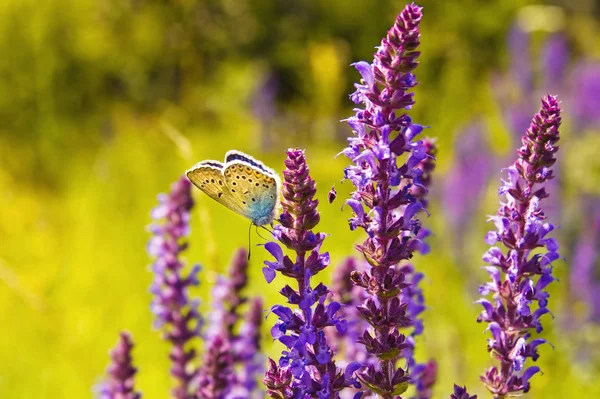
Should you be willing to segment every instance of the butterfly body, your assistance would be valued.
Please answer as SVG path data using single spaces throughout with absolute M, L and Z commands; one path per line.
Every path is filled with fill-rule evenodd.
M 270 224 L 275 216 L 280 183 L 277 174 L 261 162 L 244 153 L 237 151 L 228 151 L 225 157 L 225 162 L 210 160 L 201 161 L 185 173 L 188 179 L 197 187 L 213 199 L 235 212 L 249 219 L 256 225 L 260 226 Z

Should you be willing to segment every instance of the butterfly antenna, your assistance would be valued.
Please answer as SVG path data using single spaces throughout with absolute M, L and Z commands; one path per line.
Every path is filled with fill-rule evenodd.
M 263 225 L 264 226 L 259 226 L 271 234 L 273 234 L 273 231 L 268 229 L 268 228 Z M 273 227 L 272 224 L 271 227 Z
M 249 262 L 251 255 L 251 228 L 254 223 L 251 222 L 249 226 L 248 235 L 248 255 L 247 259 Z
M 259 232 L 258 227 L 260 227 L 267 231 L 268 232 L 272 235 L 272 231 L 271 231 L 265 227 L 263 226 L 256 226 L 256 232 L 262 239 L 266 241 L 267 239 L 268 241 L 268 239 L 262 236 Z

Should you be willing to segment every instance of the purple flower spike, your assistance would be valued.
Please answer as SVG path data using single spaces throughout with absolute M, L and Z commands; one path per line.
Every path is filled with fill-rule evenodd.
M 413 399 L 429 399 L 432 395 L 437 376 L 437 364 L 434 359 L 425 364 L 419 364 L 414 357 L 414 353 L 416 342 L 416 337 L 423 333 L 424 327 L 421 314 L 426 308 L 423 293 L 419 285 L 424 277 L 423 273 L 416 272 L 412 265 L 408 264 L 399 267 L 400 272 L 404 274 L 406 280 L 409 284 L 402 290 L 400 298 L 402 302 L 407 304 L 406 311 L 410 318 L 413 329 L 410 335 L 405 339 L 409 346 L 401 355 L 406 359 L 408 367 L 411 372 L 411 384 L 415 385 L 416 392 Z M 431 176 L 435 166 L 435 156 L 437 152 L 437 146 L 434 141 L 426 137 L 423 141 L 427 157 L 417 165 L 423 172 L 420 186 L 413 185 L 413 189 L 419 187 L 412 193 L 425 207 L 428 203 L 428 189 L 431 184 Z M 424 241 L 430 234 L 429 229 L 421 228 L 416 237 L 423 240 L 418 249 L 421 254 L 429 253 L 429 246 Z M 404 214 L 405 219 L 409 213 L 408 206 Z M 409 206 L 417 205 L 416 202 Z
M 525 32 L 516 22 L 511 29 L 508 36 L 508 45 L 511 55 L 511 77 L 516 81 L 517 85 L 522 91 L 522 93 L 531 93 L 533 86 L 533 81 L 531 59 L 531 39 L 529 33 Z
M 594 207 L 587 206 L 586 212 L 589 216 L 586 221 L 581 233 L 577 240 L 572 261 L 572 267 L 570 273 L 570 287 L 571 293 L 576 299 L 580 300 L 586 304 L 588 309 L 587 316 L 588 320 L 595 323 L 600 323 L 600 283 L 596 271 L 600 262 L 600 203 L 596 203 Z
M 345 168 L 345 176 L 356 188 L 348 202 L 354 214 L 350 221 L 351 230 L 361 227 L 368 233 L 368 239 L 356 247 L 370 266 L 369 270 L 355 270 L 350 277 L 356 286 L 363 288 L 367 298 L 358 309 L 371 328 L 360 335 L 359 341 L 377 361 L 366 368 L 358 377 L 371 391 L 386 399 L 399 397 L 406 389 L 411 379 L 399 365 L 399 359 L 413 352 L 404 350 L 415 347 L 398 329 L 414 325 L 408 309 L 413 297 L 407 290 L 404 295 L 402 291 L 413 284 L 397 265 L 402 261 L 410 259 L 415 251 L 426 252 L 427 248 L 422 239 L 428 234 L 421 227 L 416 215 L 424 208 L 423 201 L 433 164 L 434 145 L 432 141 L 417 141 L 416 137 L 422 132 L 423 126 L 414 124 L 405 112 L 414 104 L 412 89 L 417 83 L 412 71 L 418 66 L 419 24 L 422 16 L 421 7 L 411 3 L 401 12 L 376 53 L 372 64 L 361 62 L 355 64 L 362 78 L 351 98 L 363 107 L 347 120 L 354 134 L 349 140 L 349 147 L 342 151 L 354 164 Z M 403 163 L 397 161 L 404 156 Z
M 181 241 L 189 234 L 190 211 L 193 205 L 190 189 L 192 184 L 184 176 L 173 185 L 169 195 L 159 195 L 159 204 L 151 213 L 157 223 L 150 226 L 153 236 L 148 245 L 148 252 L 155 258 L 152 268 L 154 280 L 150 290 L 154 296 L 150 307 L 155 316 L 155 325 L 163 330 L 163 338 L 172 344 L 170 356 L 172 363 L 171 373 L 178 383 L 173 390 L 173 396 L 177 399 L 194 399 L 194 395 L 190 391 L 192 383 L 197 373 L 197 368 L 192 365 L 197 353 L 189 345 L 199 334 L 202 323 L 202 319 L 197 309 L 198 301 L 189 299 L 188 291 L 190 287 L 198 285 L 199 266 L 195 266 L 188 274 L 183 273 L 184 265 L 179 259 L 179 254 L 187 248 L 187 243 Z
M 545 87 L 559 88 L 565 79 L 565 75 L 570 56 L 570 50 L 565 35 L 561 33 L 556 33 L 549 37 L 546 41 L 544 45 L 542 57 L 544 66 L 545 77 Z
M 473 210 L 479 204 L 491 174 L 493 165 L 493 157 L 485 139 L 486 131 L 482 123 L 478 121 L 468 125 L 456 140 L 454 148 L 455 158 L 451 170 L 444 181 L 443 188 L 443 204 L 453 233 L 454 247 L 460 252 L 464 246 L 463 239 L 472 220 Z M 461 252 L 456 255 L 463 255 Z M 530 119 L 530 114 L 526 117 Z
M 229 269 L 228 277 L 219 276 L 212 290 L 212 298 L 213 310 L 210 317 L 210 322 L 204 337 L 209 340 L 218 335 L 233 337 L 233 329 L 240 319 L 239 311 L 239 307 L 247 302 L 247 297 L 242 295 L 242 290 L 246 287 L 248 280 L 248 266 L 247 251 L 244 249 L 239 249 L 235 255 Z
M 122 332 L 117 346 L 112 350 L 110 354 L 112 362 L 107 370 L 108 376 L 108 380 L 100 386 L 99 399 L 138 399 L 143 396 L 139 393 L 135 392 L 134 385 L 134 379 L 137 369 L 133 366 L 131 352 L 133 347 L 133 343 L 128 333 Z
M 311 278 L 329 265 L 329 255 L 319 251 L 326 234 L 311 231 L 319 223 L 320 217 L 316 209 L 318 202 L 315 198 L 316 186 L 310 175 L 303 150 L 289 149 L 285 165 L 279 225 L 275 227 L 273 235 L 284 246 L 295 253 L 294 261 L 284 254 L 281 246 L 275 243 L 267 243 L 265 247 L 275 259 L 274 263 L 266 260 L 265 277 L 269 283 L 276 273 L 292 278 L 297 288 L 286 285 L 280 292 L 294 308 L 276 304 L 271 310 L 279 319 L 271 330 L 273 337 L 286 346 L 277 365 L 272 359 L 264 380 L 269 395 L 274 398 L 339 398 L 339 392 L 345 388 L 358 385 L 352 374 L 356 371 L 356 364 L 348 365 L 345 372 L 336 366 L 325 332 L 325 327 L 335 326 L 340 333 L 346 329 L 346 323 L 338 315 L 340 304 L 332 301 L 328 302 L 329 290 L 322 284 L 311 286 Z
M 291 387 L 292 385 L 292 374 L 289 368 L 285 368 L 279 367 L 275 361 L 269 358 L 269 367 L 265 375 L 263 381 L 268 390 L 267 393 L 270 397 L 278 399 L 290 399 L 294 397 L 294 392 Z
M 413 369 L 413 380 L 415 380 L 416 393 L 413 399 L 430 399 L 433 394 L 433 387 L 437 379 L 437 364 L 434 360 L 430 360 L 427 364 L 417 364 Z
M 362 304 L 367 297 L 366 291 L 352 283 L 351 276 L 352 272 L 365 269 L 365 262 L 349 257 L 336 267 L 333 276 L 332 288 L 333 298 L 343 306 L 340 310 L 340 315 L 348 322 L 345 331 L 341 332 L 337 330 L 330 329 L 325 332 L 331 337 L 332 349 L 338 354 L 339 358 L 338 364 L 345 367 L 353 363 L 365 365 L 377 365 L 377 358 L 366 350 L 365 346 L 359 343 L 364 332 L 369 326 L 366 320 L 361 317 L 358 307 Z M 353 398 L 355 394 L 360 393 L 359 389 L 350 389 L 341 397 L 345 399 Z
M 262 78 L 252 95 L 251 102 L 251 108 L 253 114 L 260 126 L 261 148 L 265 150 L 269 149 L 273 144 L 273 124 L 277 117 L 277 94 L 280 88 L 280 83 L 277 74 L 269 70 Z
M 426 155 L 417 166 L 422 172 L 418 184 L 414 184 L 409 178 L 406 182 L 406 184 L 411 184 L 411 194 L 420 201 L 423 207 L 427 209 L 428 203 L 427 194 L 429 193 L 427 188 L 431 186 L 432 173 L 435 168 L 436 155 L 438 150 L 436 142 L 432 139 L 427 137 L 423 141 L 423 149 Z
M 591 60 L 581 59 L 574 67 L 571 73 L 571 78 L 570 87 L 572 87 L 572 101 L 571 105 L 573 114 L 573 119 L 576 124 L 574 132 L 597 128 L 600 124 L 600 114 L 598 110 L 600 106 L 600 98 L 597 94 L 600 89 L 600 63 Z
M 264 392 L 259 390 L 257 384 L 258 376 L 263 374 L 265 370 L 264 365 L 264 358 L 260 351 L 260 333 L 263 320 L 263 304 L 261 298 L 255 298 L 250 301 L 250 308 L 247 313 L 244 321 L 240 328 L 239 337 L 234 343 L 233 353 L 235 353 L 237 362 L 241 364 L 242 370 L 238 377 L 238 386 L 231 391 L 237 397 L 243 398 L 262 399 L 264 396 Z
M 230 388 L 229 385 L 232 381 L 233 363 L 229 342 L 221 337 L 215 337 L 207 351 L 202 368 L 199 372 L 198 391 L 198 398 L 203 399 L 220 399 L 224 397 L 224 393 Z
M 260 346 L 260 326 L 262 322 L 262 303 L 259 298 L 255 298 L 250 301 L 250 307 L 243 321 L 240 312 L 241 307 L 249 301 L 243 293 L 248 281 L 248 261 L 246 249 L 240 249 L 236 253 L 229 269 L 228 277 L 218 276 L 217 281 L 212 290 L 212 311 L 210 317 L 210 321 L 205 337 L 209 347 L 216 349 L 205 353 L 204 366 L 200 373 L 208 373 L 205 369 L 207 364 L 212 364 L 210 372 L 214 375 L 212 379 L 219 378 L 228 381 L 223 388 L 218 384 L 206 382 L 206 386 L 199 391 L 199 395 L 221 397 L 226 397 L 231 399 L 242 398 L 256 398 L 263 397 L 264 393 L 257 390 L 256 377 L 264 371 L 262 356 L 258 353 Z M 225 347 L 229 348 L 229 357 L 227 362 L 215 362 L 216 351 Z M 219 393 L 215 392 L 209 393 L 210 389 L 218 389 Z
M 488 233 L 486 241 L 492 245 L 500 241 L 506 249 L 502 251 L 499 247 L 492 247 L 484 256 L 484 260 L 491 265 L 486 268 L 492 279 L 479 289 L 482 294 L 492 294 L 492 302 L 484 299 L 479 301 L 484 308 L 477 321 L 489 323 L 488 329 L 493 337 L 488 339 L 488 350 L 500 363 L 500 367 L 491 367 L 481 378 L 490 392 L 498 399 L 529 391 L 529 379 L 540 370 L 536 367 L 523 368 L 525 361 L 530 357 L 534 362 L 539 357 L 536 348 L 543 340 L 531 339 L 534 330 L 539 333 L 542 329 L 540 316 L 549 312 L 547 308 L 549 294 L 543 290 L 553 279 L 551 262 L 559 258 L 556 240 L 546 236 L 554 228 L 552 224 L 544 221 L 546 217 L 540 205 L 541 200 L 548 196 L 544 186 L 553 176 L 552 167 L 556 161 L 557 143 L 559 139 L 560 111 L 556 96 L 543 97 L 541 110 L 535 116 L 522 140 L 523 145 L 518 151 L 519 159 L 506 170 L 508 175 L 499 192 L 505 199 L 496 215 L 490 218 L 496 224 L 496 231 Z

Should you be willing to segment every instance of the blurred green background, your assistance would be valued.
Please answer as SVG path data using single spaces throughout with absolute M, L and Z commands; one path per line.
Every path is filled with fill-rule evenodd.
M 373 51 L 406 3 L 392 0 L 300 1 L 264 0 L 5 0 L 0 3 L 0 367 L 0 398 L 90 398 L 108 363 L 107 353 L 123 328 L 133 333 L 135 363 L 140 369 L 136 383 L 146 398 L 166 398 L 170 387 L 166 345 L 151 328 L 149 259 L 145 251 L 149 214 L 158 193 L 167 191 L 174 180 L 200 159 L 220 159 L 231 147 L 250 153 L 281 172 L 286 147 L 303 147 L 320 191 L 321 230 L 331 234 L 323 247 L 332 253 L 332 265 L 338 265 L 362 237 L 347 227 L 348 210 L 339 211 L 351 184 L 340 184 L 346 160 L 333 157 L 343 148 L 350 129 L 338 121 L 353 113 L 348 96 L 359 76 L 349 63 L 372 58 Z M 573 255 L 600 192 L 599 136 L 593 109 L 582 117 L 581 88 L 600 86 L 593 78 L 600 49 L 598 38 L 600 8 L 592 1 L 553 2 L 551 7 L 531 7 L 532 1 L 456 1 L 423 1 L 422 43 L 415 108 L 409 112 L 415 121 L 432 127 L 425 132 L 439 141 L 438 166 L 433 179 L 431 215 L 424 223 L 434 231 L 431 255 L 414 259 L 418 268 L 426 273 L 424 286 L 428 308 L 418 354 L 421 360 L 434 356 L 440 365 L 435 397 L 448 397 L 453 383 L 467 384 L 472 394 L 489 397 L 477 378 L 493 362 L 486 351 L 485 327 L 477 323 L 477 285 L 486 279 L 480 258 L 484 251 L 485 215 L 496 212 L 500 168 L 511 164 L 521 130 L 515 132 L 510 113 L 522 110 L 531 118 L 541 96 L 551 89 L 562 96 L 565 110 L 558 180 L 554 188 L 554 221 L 562 227 L 557 233 L 568 261 Z M 541 346 L 539 365 L 545 374 L 533 377 L 530 398 L 599 397 L 600 329 L 592 316 L 595 304 L 578 295 L 569 277 L 576 265 L 561 261 L 554 266 L 561 283 L 553 284 L 550 307 L 556 318 L 546 317 L 544 336 L 556 346 Z M 203 297 L 203 309 L 210 309 L 209 289 L 218 273 L 225 271 L 235 248 L 247 246 L 247 221 L 196 192 L 188 263 L 202 263 L 201 286 L 194 294 Z M 476 191 L 477 201 L 457 223 L 452 203 L 461 202 L 462 183 L 445 186 L 465 155 L 458 150 L 467 136 L 462 134 L 476 120 L 480 128 L 490 167 Z M 263 295 L 268 308 L 276 302 L 279 279 L 269 287 L 260 273 L 265 251 L 253 249 L 249 295 Z M 561 80 L 549 79 L 543 53 L 548 39 L 560 34 L 568 44 Z M 590 65 L 593 84 L 578 81 L 578 65 Z M 276 357 L 282 348 L 272 342 L 265 327 L 264 343 L 269 354 Z M 524 52 L 508 39 L 515 31 L 530 42 Z M 331 206 L 324 198 L 334 182 L 340 195 Z M 521 83 L 519 73 L 531 69 L 531 87 Z M 598 259 L 585 281 L 599 279 Z M 481 167 L 477 162 L 463 167 L 473 171 Z M 263 241 L 255 234 L 252 244 Z

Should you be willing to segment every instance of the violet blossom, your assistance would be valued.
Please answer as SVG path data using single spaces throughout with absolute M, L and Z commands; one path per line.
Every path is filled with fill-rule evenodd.
M 195 399 L 191 388 L 198 371 L 195 365 L 196 351 L 190 345 L 199 335 L 202 319 L 197 309 L 199 301 L 190 299 L 188 291 L 190 287 L 198 285 L 199 266 L 194 266 L 187 274 L 183 270 L 185 266 L 180 259 L 180 253 L 186 249 L 188 244 L 182 240 L 189 235 L 190 210 L 194 207 L 191 195 L 191 184 L 185 176 L 173 184 L 169 194 L 158 195 L 159 205 L 152 210 L 152 217 L 156 222 L 149 227 L 153 234 L 148 246 L 148 253 L 155 258 L 152 268 L 154 280 L 150 290 L 154 296 L 151 309 L 155 316 L 155 327 L 162 329 L 164 339 L 170 342 L 172 346 L 169 357 L 172 363 L 171 372 L 177 383 L 172 392 L 175 399 Z
M 424 148 L 426 156 L 421 160 L 417 166 L 421 170 L 420 181 L 420 185 L 411 185 L 411 179 L 406 179 L 405 184 L 410 185 L 411 194 L 420 201 L 424 208 L 427 208 L 429 201 L 427 197 L 429 192 L 428 188 L 431 186 L 432 178 L 432 174 L 436 165 L 436 158 L 438 147 L 435 140 L 428 137 L 424 137 L 422 144 Z
M 226 337 L 216 336 L 210 343 L 207 351 L 204 357 L 202 366 L 199 372 L 197 396 L 200 399 L 223 399 L 228 390 L 233 379 L 233 360 L 230 343 Z
M 412 331 L 406 338 L 405 342 L 406 346 L 402 353 L 402 357 L 406 359 L 407 367 L 411 375 L 411 379 L 410 383 L 415 386 L 415 393 L 412 399 L 429 399 L 432 395 L 432 389 L 437 377 L 437 364 L 433 359 L 426 363 L 418 363 L 414 357 L 414 353 L 416 345 L 416 338 L 423 333 L 424 327 L 422 319 L 419 317 L 426 308 L 423 294 L 419 284 L 425 275 L 416 271 L 412 265 L 408 264 L 398 268 L 399 272 L 405 275 L 405 279 L 408 283 L 406 287 L 402 289 L 400 298 L 402 303 L 407 305 L 406 312 L 411 322 Z
M 404 274 L 396 267 L 400 261 L 411 259 L 415 250 L 427 250 L 419 235 L 421 227 L 416 215 L 424 206 L 413 193 L 414 187 L 422 187 L 419 177 L 424 173 L 417 165 L 426 158 L 426 148 L 422 141 L 412 141 L 424 128 L 411 122 L 411 118 L 402 111 L 411 108 L 414 103 L 412 89 L 417 83 L 412 71 L 418 65 L 419 25 L 422 15 L 421 8 L 412 3 L 403 9 L 376 52 L 373 63 L 361 62 L 354 64 L 362 76 L 361 83 L 355 85 L 357 90 L 351 97 L 354 102 L 363 105 L 348 121 L 355 135 L 349 139 L 349 147 L 342 152 L 355 163 L 345 168 L 345 176 L 356 188 L 347 204 L 353 209 L 353 217 L 349 220 L 351 229 L 362 228 L 369 234 L 365 242 L 356 246 L 371 267 L 366 271 L 355 271 L 352 275 L 353 282 L 367 291 L 369 297 L 358 310 L 371 326 L 359 339 L 368 352 L 377 357 L 378 365 L 369 365 L 358 377 L 373 392 L 385 399 L 398 398 L 407 388 L 410 378 L 398 363 L 404 350 L 410 346 L 398 329 L 412 325 L 412 321 L 407 312 L 408 303 L 402 301 L 401 291 L 409 286 Z M 406 154 L 405 163 L 398 165 L 398 158 Z
M 571 108 L 576 125 L 574 131 L 581 132 L 587 129 L 598 128 L 600 125 L 600 99 L 597 94 L 600 89 L 600 63 L 591 60 L 581 59 L 574 67 L 571 73 L 571 86 L 573 89 L 570 94 L 572 99 Z
M 466 126 L 455 140 L 454 151 L 454 160 L 451 168 L 443 183 L 443 206 L 449 222 L 454 242 L 454 247 L 461 259 L 464 246 L 463 238 L 467 233 L 472 221 L 473 210 L 477 208 L 485 192 L 487 183 L 491 175 L 494 159 L 485 139 L 487 131 L 481 121 L 475 121 Z
M 509 60 L 510 64 L 508 74 L 496 74 L 492 82 L 493 91 L 499 102 L 513 140 L 519 140 L 522 132 L 528 127 L 531 115 L 535 110 L 531 95 L 534 89 L 534 81 L 532 60 L 531 39 L 529 32 L 526 32 L 516 21 L 509 31 L 507 37 L 507 45 L 509 52 Z
M 450 397 L 450 399 L 477 399 L 477 395 L 469 395 L 469 394 L 465 385 L 465 387 L 461 387 L 455 384 L 454 387 L 454 392 Z
M 112 361 L 107 370 L 108 377 L 107 381 L 102 384 L 99 390 L 99 399 L 138 399 L 142 397 L 141 393 L 136 392 L 134 386 L 134 377 L 137 371 L 133 365 L 131 352 L 133 347 L 133 343 L 128 333 L 122 332 L 116 347 L 111 351 L 110 356 Z
M 417 364 L 413 367 L 412 378 L 412 382 L 415 386 L 416 392 L 413 399 L 428 399 L 432 397 L 433 393 L 433 386 L 435 385 L 437 378 L 437 371 L 438 367 L 436 361 L 433 359 L 424 364 Z
M 258 376 L 264 374 L 265 370 L 264 363 L 265 358 L 260 351 L 261 328 L 263 320 L 263 303 L 260 298 L 256 297 L 250 300 L 249 308 L 241 325 L 239 330 L 238 339 L 234 341 L 233 351 L 235 355 L 235 359 L 240 369 L 236 371 L 237 381 L 237 387 L 233 389 L 233 392 L 238 394 L 241 398 L 250 399 L 260 399 L 264 398 L 264 391 L 257 385 Z
M 565 35 L 561 33 L 554 33 L 545 42 L 542 50 L 542 54 L 544 77 L 544 87 L 554 90 L 561 90 L 566 80 L 566 72 L 570 57 L 570 49 Z
M 521 89 L 523 94 L 530 93 L 533 88 L 533 74 L 531 60 L 531 41 L 530 34 L 524 30 L 518 23 L 514 23 L 508 34 L 507 43 L 511 54 L 510 61 L 510 71 L 512 79 L 518 82 L 518 88 Z
M 587 307 L 587 320 L 600 324 L 600 283 L 597 272 L 600 261 L 600 203 L 595 206 L 584 206 L 585 214 L 589 215 L 584 223 L 583 228 L 577 240 L 572 259 L 570 274 L 570 289 L 573 296 L 577 299 L 585 303 Z M 598 198 L 594 200 L 598 202 Z
M 531 119 L 531 114 L 536 111 L 537 97 L 531 94 L 538 92 L 538 87 L 533 83 L 542 80 L 536 77 L 533 70 L 539 70 L 544 72 L 542 77 L 546 88 L 558 89 L 564 86 L 564 80 L 559 79 L 565 77 L 565 68 L 568 62 L 569 53 L 563 35 L 556 34 L 548 38 L 545 42 L 539 57 L 532 55 L 532 40 L 531 33 L 526 31 L 515 22 L 509 32 L 507 38 L 510 65 L 508 73 L 496 76 L 492 83 L 494 92 L 499 102 L 512 136 L 516 140 L 520 140 L 522 132 L 526 130 Z M 532 60 L 539 60 L 542 65 L 534 64 Z
M 256 383 L 258 375 L 264 371 L 262 357 L 259 352 L 260 346 L 260 327 L 262 323 L 262 301 L 255 297 L 250 303 L 250 308 L 246 313 L 244 322 L 240 311 L 241 307 L 248 302 L 248 297 L 242 293 L 248 282 L 248 258 L 246 249 L 239 249 L 235 255 L 227 276 L 218 276 L 217 281 L 212 290 L 212 311 L 209 316 L 210 323 L 205 335 L 209 349 L 205 356 L 200 372 L 199 387 L 198 393 L 200 397 L 209 397 L 233 399 L 242 398 L 258 398 L 263 396 Z M 227 356 L 221 355 L 225 347 L 229 352 Z M 234 331 L 239 324 L 239 332 Z
M 277 74 L 273 71 L 267 71 L 261 79 L 258 85 L 251 96 L 251 108 L 254 116 L 260 125 L 259 130 L 261 144 L 261 148 L 265 150 L 269 149 L 273 143 L 273 126 L 277 113 L 277 94 L 279 90 L 280 83 Z
M 415 395 L 412 399 L 429 399 L 432 395 L 432 389 L 437 377 L 437 364 L 433 359 L 426 363 L 418 363 L 414 357 L 414 351 L 416 343 L 416 337 L 423 333 L 424 327 L 421 315 L 426 308 L 423 292 L 419 285 L 424 277 L 423 273 L 417 272 L 413 266 L 409 264 L 396 266 L 405 276 L 405 280 L 410 283 L 401 291 L 401 302 L 408 304 L 406 310 L 411 320 L 412 331 L 406 338 L 407 347 L 401 355 L 407 360 L 408 369 L 411 373 L 411 382 L 415 387 Z M 432 175 L 435 168 L 435 158 L 438 149 L 434 140 L 426 137 L 423 141 L 426 156 L 417 166 L 422 172 L 420 179 L 421 185 L 411 185 L 411 194 L 422 203 L 425 212 L 428 203 L 428 190 L 431 185 Z M 429 252 L 429 248 L 424 240 L 431 234 L 428 229 L 421 227 L 417 235 L 418 238 L 424 241 L 421 247 L 421 253 Z M 409 179 L 406 184 L 411 184 Z
M 511 40 L 509 37 L 509 46 L 511 62 L 515 65 L 520 65 L 530 76 L 532 70 L 537 69 L 540 76 L 530 77 L 529 82 L 535 81 L 544 83 L 544 90 L 550 90 L 564 93 L 563 99 L 567 97 L 567 104 L 562 107 L 578 116 L 572 119 L 577 126 L 572 130 L 577 131 L 594 124 L 596 120 L 600 120 L 597 116 L 597 107 L 593 105 L 596 100 L 595 91 L 594 67 L 589 68 L 583 67 L 581 61 L 571 72 L 571 83 L 567 78 L 567 71 L 570 61 L 570 50 L 567 39 L 563 33 L 555 33 L 546 38 L 540 51 L 541 55 L 531 58 L 531 33 L 522 30 L 518 35 L 523 39 L 523 43 L 510 45 Z M 541 88 L 537 85 L 533 85 L 515 77 L 520 73 L 517 69 L 511 69 L 510 73 L 495 82 L 494 91 L 497 95 L 505 114 L 511 135 L 519 144 L 523 133 L 529 126 L 531 116 L 537 109 L 538 99 L 537 94 Z M 560 201 L 558 179 L 554 179 L 546 183 L 546 190 L 550 197 L 545 206 L 545 214 L 556 220 L 560 219 L 561 206 Z M 555 167 L 554 175 L 559 177 L 560 171 Z M 510 91 L 515 81 L 517 90 Z M 531 59 L 536 59 L 539 63 L 533 64 Z M 512 161 L 507 159 L 503 164 Z M 516 34 L 513 32 L 508 36 Z
M 525 367 L 526 359 L 531 358 L 534 362 L 538 357 L 537 346 L 547 341 L 540 338 L 532 339 L 533 330 L 538 333 L 542 331 L 541 316 L 550 312 L 547 308 L 549 295 L 544 289 L 554 280 L 551 263 L 559 257 L 556 239 L 546 237 L 554 229 L 553 225 L 545 221 L 545 215 L 540 202 L 548 196 L 544 186 L 554 176 L 552 167 L 556 160 L 555 155 L 558 149 L 556 144 L 559 139 L 560 111 L 556 96 L 543 97 L 541 110 L 535 115 L 528 130 L 522 139 L 523 146 L 518 150 L 519 159 L 506 170 L 508 175 L 498 193 L 505 198 L 495 216 L 490 217 L 497 229 L 486 234 L 486 243 L 493 245 L 501 241 L 506 250 L 494 246 L 487 251 L 482 260 L 489 264 L 486 269 L 492 280 L 479 288 L 482 295 L 492 294 L 492 301 L 482 299 L 478 301 L 484 308 L 477 321 L 489 323 L 487 328 L 493 336 L 488 339 L 488 350 L 500 363 L 499 367 L 493 366 L 480 378 L 495 398 L 501 398 L 530 390 L 529 379 L 540 370 L 535 366 Z
M 283 305 L 274 305 L 271 310 L 279 319 L 271 330 L 273 337 L 286 346 L 277 364 L 272 361 L 263 381 L 266 385 L 270 396 L 276 398 L 311 398 L 320 399 L 339 398 L 339 392 L 348 386 L 358 386 L 353 374 L 361 366 L 357 363 L 352 363 L 343 371 L 337 367 L 325 333 L 325 328 L 334 327 L 343 332 L 347 324 L 337 314 L 342 305 L 333 301 L 327 301 L 329 291 L 323 283 L 311 286 L 311 278 L 329 265 L 329 254 L 319 252 L 326 234 L 312 232 L 321 218 L 316 209 L 318 202 L 314 197 L 316 192 L 315 182 L 311 179 L 303 150 L 288 150 L 285 165 L 281 204 L 282 212 L 272 235 L 295 254 L 295 260 L 284 254 L 280 245 L 274 242 L 267 243 L 265 247 L 275 259 L 271 261 L 266 261 L 263 270 L 267 282 L 271 282 L 277 273 L 296 280 L 297 288 L 287 285 L 280 291 L 290 305 L 296 305 L 296 309 Z
M 218 335 L 223 335 L 232 336 L 234 327 L 240 319 L 239 309 L 243 304 L 247 302 L 248 298 L 241 293 L 246 286 L 248 281 L 248 264 L 247 251 L 244 249 L 239 249 L 236 253 L 229 269 L 227 276 L 219 275 L 212 289 L 212 310 L 210 314 L 205 338 L 209 340 Z
M 348 257 L 334 269 L 331 288 L 334 300 L 342 305 L 339 311 L 340 317 L 346 320 L 347 324 L 345 329 L 341 331 L 330 329 L 327 334 L 332 349 L 337 355 L 338 364 L 343 367 L 347 366 L 353 362 L 357 362 L 363 365 L 376 364 L 378 359 L 369 353 L 359 341 L 363 333 L 369 326 L 366 320 L 362 318 L 358 309 L 367 297 L 367 293 L 360 287 L 354 285 L 351 279 L 351 274 L 356 271 L 364 270 L 366 262 L 358 260 L 352 257 Z M 340 396 L 344 399 L 352 399 L 360 390 L 356 388 L 344 391 Z M 370 397 L 370 392 L 363 392 L 362 398 Z
M 365 291 L 352 283 L 351 274 L 355 271 L 360 270 L 364 270 L 364 264 L 352 257 L 348 257 L 341 264 L 337 266 L 333 273 L 331 290 L 334 300 L 342 305 L 339 313 L 346 321 L 346 328 L 341 331 L 336 330 L 331 332 L 332 338 L 331 340 L 333 348 L 340 358 L 340 364 L 348 364 L 354 361 L 364 364 L 374 363 L 377 360 L 366 351 L 364 345 L 359 344 L 358 340 L 364 330 L 368 328 L 368 324 L 360 315 L 357 309 L 367 297 Z

